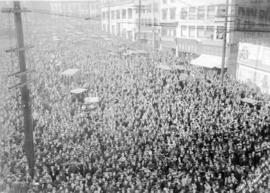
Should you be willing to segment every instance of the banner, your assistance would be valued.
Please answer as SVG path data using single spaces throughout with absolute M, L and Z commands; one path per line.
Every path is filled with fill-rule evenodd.
M 237 18 L 236 23 L 236 30 L 239 31 L 263 31 L 268 32 L 270 29 L 269 25 L 270 23 L 270 11 L 269 13 L 270 7 L 270 1 L 268 0 L 234 0 L 236 6 L 235 9 L 235 14 Z

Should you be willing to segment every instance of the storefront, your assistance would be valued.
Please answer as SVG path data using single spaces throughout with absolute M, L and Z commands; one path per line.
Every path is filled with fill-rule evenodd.
M 270 47 L 267 47 L 259 45 L 248 43 L 239 43 L 239 48 L 237 64 L 238 64 L 237 72 L 236 76 L 237 80 L 245 82 L 250 84 L 254 84 L 260 88 L 263 93 L 265 93 L 270 94 L 270 62 L 269 64 L 270 58 Z

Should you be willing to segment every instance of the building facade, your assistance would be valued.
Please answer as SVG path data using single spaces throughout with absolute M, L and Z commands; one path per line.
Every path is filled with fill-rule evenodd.
M 55 14 L 70 16 L 86 17 L 93 18 L 99 18 L 101 14 L 101 2 L 98 0 L 91 0 L 87 1 L 54 1 L 50 2 L 50 11 Z
M 118 36 L 132 40 L 134 40 L 137 27 L 136 24 L 136 20 L 137 14 L 135 9 L 135 5 L 132 0 L 122 1 L 124 2 L 116 1 L 103 1 L 102 6 L 102 16 L 101 18 L 102 30 L 113 35 Z
M 160 49 L 164 51 L 171 51 L 175 53 L 176 53 L 176 33 L 179 20 L 180 16 L 179 15 L 181 7 L 185 5 L 184 3 L 176 0 L 160 0 L 160 18 L 161 38 L 161 45 Z
M 132 0 L 115 0 L 117 1 L 109 0 L 104 0 L 102 3 L 102 29 L 110 34 L 118 36 L 134 41 L 140 40 L 142 42 L 150 44 L 151 43 L 159 40 L 159 2 L 156 0 L 140 0 L 136 1 Z M 156 42 L 155 45 L 159 45 Z
M 223 41 L 224 35 L 224 26 L 226 11 L 226 0 L 216 0 L 210 1 L 206 0 L 202 0 L 198 1 L 192 1 L 192 4 L 186 5 L 181 7 L 179 17 L 176 36 L 176 47 L 177 53 L 182 52 L 193 53 L 199 55 L 204 54 L 218 56 L 222 56 Z
M 246 82 L 250 85 L 258 86 L 262 92 L 265 93 L 270 94 L 270 35 L 270 2 L 267 0 L 234 0 L 235 14 L 235 21 L 233 27 L 232 35 L 230 41 L 231 46 L 229 50 L 229 58 L 228 63 L 231 67 L 231 73 L 237 80 L 241 81 Z

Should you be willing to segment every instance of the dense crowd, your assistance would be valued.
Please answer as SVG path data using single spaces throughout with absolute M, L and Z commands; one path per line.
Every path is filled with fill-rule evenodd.
M 23 148 L 23 127 L 19 91 L 14 91 L 11 98 L 4 103 L 2 125 L 10 131 L 10 136 L 1 140 L 3 155 L 1 162 L 1 178 L 4 179 L 3 189 L 8 189 L 13 184 L 19 184 L 21 191 L 25 188 L 30 192 L 76 192 L 128 192 L 132 193 L 147 192 L 235 192 L 239 185 L 245 183 L 268 160 L 269 150 L 265 144 L 270 144 L 269 108 L 265 106 L 266 97 L 245 85 L 232 80 L 226 75 L 224 88 L 220 88 L 219 74 L 212 70 L 208 71 L 190 66 L 187 62 L 168 54 L 156 53 L 149 57 L 141 56 L 126 57 L 109 54 L 108 49 L 118 52 L 117 43 L 109 43 L 103 40 L 89 39 L 85 45 L 78 46 L 74 50 L 74 43 L 64 42 L 56 45 L 52 42 L 43 43 L 31 52 L 30 60 L 35 71 L 32 77 L 35 81 L 31 82 L 32 104 L 34 121 L 35 173 L 33 180 L 29 175 L 27 161 Z M 79 102 L 72 102 L 70 90 L 79 87 L 86 88 L 88 96 L 98 96 L 100 101 L 96 108 L 84 110 Z M 68 68 L 80 68 L 79 76 L 66 80 L 59 74 Z M 164 70 L 156 67 L 162 65 L 177 65 L 184 65 L 185 72 Z M 262 101 L 261 107 L 245 103 L 240 100 L 246 97 Z M 269 177 L 266 173 L 262 191 L 270 190 Z M 220 110 L 217 109 L 220 100 Z

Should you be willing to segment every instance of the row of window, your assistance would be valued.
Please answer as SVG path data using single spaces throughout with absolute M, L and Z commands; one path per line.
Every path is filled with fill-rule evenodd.
M 112 20 L 117 19 L 132 19 L 133 15 L 133 13 L 132 8 L 128 8 L 130 9 L 115 10 L 111 11 L 111 12 L 110 16 Z M 109 17 L 108 12 L 109 11 L 106 11 L 102 13 L 103 18 L 105 18 L 105 19 Z
M 116 25 L 112 25 L 111 27 L 111 31 L 110 29 L 111 34 L 124 36 L 129 39 L 131 40 L 133 39 L 133 35 L 132 31 L 126 31 L 126 29 L 122 29 L 122 31 L 120 31 L 120 24 Z M 103 24 L 102 27 L 103 30 L 108 32 L 109 30 L 109 25 Z
M 192 39 L 197 38 L 213 40 L 222 40 L 224 35 L 224 27 L 222 26 L 216 26 L 218 27 L 210 26 L 186 26 L 184 25 L 180 27 L 180 34 L 182 38 L 190 38 Z M 161 35 L 164 37 L 176 37 L 176 29 L 164 28 L 162 28 Z
M 171 3 L 175 3 L 177 1 L 175 0 L 163 0 L 162 3 L 164 4 Z
M 216 26 L 186 26 L 182 25 L 180 29 L 181 33 L 181 37 L 188 38 L 198 38 L 214 40 L 222 40 L 224 35 L 224 28 L 223 26 L 219 26 L 215 27 Z
M 179 15 L 180 19 L 183 20 L 194 20 L 199 19 L 197 20 L 211 19 L 215 18 L 217 16 L 224 16 L 226 12 L 226 6 L 224 5 L 210 5 L 212 6 L 208 6 L 190 7 L 189 8 L 185 7 L 181 8 Z M 175 7 L 173 8 L 166 8 L 162 9 L 162 19 L 165 20 L 169 19 L 173 20 L 177 19 L 176 16 L 176 9 Z

